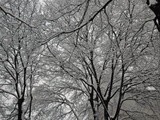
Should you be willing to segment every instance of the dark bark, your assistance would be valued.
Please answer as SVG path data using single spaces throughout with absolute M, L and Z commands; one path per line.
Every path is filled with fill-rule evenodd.
M 30 100 L 29 111 L 29 120 L 31 120 L 32 107 L 32 103 L 33 99 L 32 93 L 30 93 L 30 98 L 31 96 Z
M 146 3 L 153 12 L 155 15 L 154 22 L 159 32 L 160 32 L 160 1 L 159 0 L 155 0 L 158 2 L 155 4 L 150 5 L 150 1 L 148 0 L 147 1 Z
M 94 98 L 93 94 L 94 96 L 93 92 L 93 87 L 90 94 L 90 99 L 89 100 L 93 114 L 94 120 L 97 120 L 96 112 L 94 103 L 94 99 L 93 96 Z
M 109 117 L 107 113 L 108 108 L 108 105 L 110 101 L 111 97 L 111 95 L 113 87 L 114 73 L 115 68 L 114 65 L 114 59 L 112 59 L 112 63 L 111 70 L 112 70 L 110 84 L 107 98 L 105 101 L 105 105 L 107 109 L 107 111 L 105 108 L 104 111 L 104 119 L 107 120 L 109 119 Z M 107 92 L 107 91 L 106 90 L 106 92 Z
M 121 102 L 123 98 L 124 94 L 122 90 L 123 90 L 124 78 L 125 73 L 125 69 L 122 61 L 122 72 L 121 81 L 119 93 L 119 97 L 117 106 L 115 116 L 114 114 L 113 120 L 116 120 L 118 118 L 120 110 L 121 110 Z
M 22 120 L 23 110 L 22 106 L 24 101 L 24 98 L 20 98 L 19 100 L 18 98 L 18 120 Z

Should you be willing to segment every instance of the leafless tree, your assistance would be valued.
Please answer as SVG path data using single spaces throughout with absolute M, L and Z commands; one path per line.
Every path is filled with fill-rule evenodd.
M 32 119 L 39 120 L 43 119 L 66 120 L 66 119 L 73 120 L 94 120 L 127 120 L 140 119 L 157 120 L 160 118 L 159 113 L 159 73 L 159 34 L 157 25 L 158 21 L 154 22 L 154 17 L 151 10 L 149 12 L 150 5 L 138 0 L 124 0 L 120 1 L 116 0 L 59 0 L 53 1 L 47 0 L 43 2 L 42 6 L 35 1 L 31 0 L 21 0 L 9 1 L 0 1 L 0 23 L 2 30 L 0 35 L 1 39 L 0 44 L 0 65 L 1 69 L 0 76 L 1 81 L 0 84 L 0 110 L 2 118 L 7 119 L 16 119 L 20 120 L 27 119 Z
M 86 5 L 84 14 L 80 20 L 81 17 L 77 17 L 82 11 L 76 11 L 78 8 L 71 7 L 72 4 L 62 6 L 62 9 L 59 16 L 56 21 L 52 15 L 47 21 L 49 25 L 58 21 L 59 25 L 56 29 L 61 31 L 65 30 L 70 32 L 62 32 L 61 36 L 53 41 L 48 42 L 48 51 L 52 54 L 50 55 L 46 54 L 53 65 L 57 69 L 53 73 L 60 71 L 61 77 L 68 76 L 65 80 L 67 85 L 68 79 L 78 82 L 76 87 L 81 88 L 87 96 L 93 115 L 94 120 L 103 119 L 108 120 L 114 120 L 120 118 L 120 114 L 124 112 L 128 118 L 132 119 L 133 111 L 126 107 L 128 103 L 135 105 L 139 102 L 135 96 L 143 96 L 138 92 L 146 91 L 149 86 L 154 87 L 150 80 L 156 72 L 157 68 L 155 67 L 157 63 L 153 43 L 152 41 L 155 29 L 150 16 L 145 16 L 144 12 L 145 6 L 142 2 L 136 1 L 124 0 L 123 2 L 113 1 L 115 2 L 106 5 L 104 1 L 98 2 L 84 1 L 83 5 L 78 3 L 77 7 Z M 148 114 L 143 111 L 141 112 L 136 109 L 137 112 L 141 114 Z M 69 86 L 69 90 L 73 91 L 74 86 Z M 147 96 L 150 92 L 144 92 Z M 95 9 L 92 5 L 97 5 Z M 147 75 L 152 71 L 152 75 Z M 50 9 L 51 13 L 54 9 Z M 75 29 L 71 29 L 72 25 Z M 144 73 L 147 77 L 143 77 Z M 51 3 L 47 8 L 50 8 Z M 91 5 L 93 9 L 90 9 Z M 66 89 L 65 85 L 63 89 Z M 104 112 L 102 113 L 102 108 Z
M 39 58 L 39 52 L 35 50 L 38 46 L 38 42 L 41 38 L 39 33 L 37 29 L 32 28 L 30 25 L 35 24 L 37 15 L 36 1 L 26 0 L 23 1 L 19 0 L 14 0 L 6 1 L 1 1 L 0 12 L 0 22 L 1 30 L 0 38 L 1 36 L 0 45 L 0 49 L 1 53 L 0 56 L 0 62 L 1 70 L 0 74 L 1 78 L 0 89 L 1 100 L 0 104 L 3 111 L 2 118 L 11 120 L 18 119 L 18 120 L 31 119 L 32 107 L 32 102 L 33 98 L 32 93 L 34 80 L 34 76 L 36 71 L 37 61 Z

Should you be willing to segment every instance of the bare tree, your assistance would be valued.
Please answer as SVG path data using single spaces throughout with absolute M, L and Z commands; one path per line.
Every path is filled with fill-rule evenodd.
M 37 29 L 33 29 L 30 25 L 35 23 L 37 19 L 36 20 L 37 12 L 36 6 L 36 1 L 25 0 L 23 1 L 16 0 L 16 1 L 10 0 L 12 1 L 1 1 L 1 15 L 0 26 L 1 24 L 1 33 L 3 34 L 0 34 L 1 39 L 0 44 L 0 52 L 1 50 L 0 58 L 0 62 L 1 70 L 0 74 L 1 78 L 0 91 L 2 97 L 1 104 L 1 108 L 4 112 L 3 113 L 3 118 L 6 119 L 19 119 L 17 120 L 31 119 L 32 107 L 32 102 L 33 98 L 32 93 L 34 80 L 34 76 L 36 71 L 37 61 L 39 58 L 39 52 L 35 50 L 38 46 L 38 40 L 41 40 L 40 34 L 39 34 Z
M 147 88 L 151 82 L 149 78 L 154 75 L 149 76 L 150 70 L 151 68 L 155 74 L 157 69 L 156 66 L 157 61 L 155 60 L 154 47 L 152 41 L 154 26 L 149 16 L 145 16 L 143 10 L 145 5 L 137 1 L 124 0 L 123 2 L 114 1 L 113 3 L 104 8 L 103 7 L 103 1 L 98 3 L 88 1 L 88 7 L 86 7 L 83 18 L 77 17 L 81 12 L 75 10 L 78 8 L 73 9 L 70 4 L 62 7 L 64 7 L 60 13 L 60 17 L 56 18 L 59 25 L 56 29 L 62 31 L 69 28 L 69 32 L 61 32 L 66 34 L 57 34 L 61 36 L 48 43 L 48 50 L 52 55 L 45 54 L 54 67 L 56 68 L 53 73 L 61 73 L 60 77 L 69 76 L 65 80 L 66 85 L 70 80 L 76 81 L 77 85 L 76 88 L 81 88 L 87 96 L 86 96 L 91 109 L 95 120 L 101 119 L 110 120 L 110 119 L 114 120 L 126 116 L 131 119 L 135 110 L 126 107 L 128 103 L 136 105 L 138 100 L 135 96 L 142 96 L 136 90 L 148 91 Z M 79 22 L 83 26 L 70 32 L 70 27 L 78 25 Z M 48 14 L 51 18 L 47 20 L 49 24 L 55 23 L 54 19 Z M 136 108 L 137 113 L 150 115 L 144 111 L 139 111 Z M 74 86 L 68 86 L 69 90 L 73 91 Z M 97 5 L 95 9 L 94 8 L 90 9 L 91 5 Z M 148 76 L 143 78 L 144 73 Z M 145 95 L 150 94 L 144 91 Z M 68 89 L 64 85 L 64 90 Z M 124 112 L 126 115 L 121 116 Z M 51 8 L 49 4 L 47 8 Z M 51 13 L 54 9 L 50 9 Z M 84 4 L 78 4 L 79 6 Z M 94 12 L 98 10 L 100 12 Z M 102 108 L 104 112 L 102 113 Z
M 20 120 L 27 119 L 32 119 L 39 120 L 43 119 L 66 120 L 66 119 L 73 120 L 89 119 L 90 120 L 117 120 L 144 119 L 155 120 L 160 118 L 159 113 L 159 66 L 159 60 L 158 33 L 157 28 L 159 31 L 158 13 L 154 11 L 156 17 L 154 23 L 152 15 L 148 10 L 145 4 L 137 0 L 124 0 L 120 1 L 116 0 L 61 0 L 53 1 L 47 0 L 42 6 L 35 1 L 31 0 L 12 0 L 10 1 L 1 1 L 0 10 L 1 39 L 0 44 L 0 65 L 1 69 L 0 76 L 1 81 L 0 84 L 0 110 L 2 118 L 7 119 L 16 119 Z M 151 9 L 153 8 L 147 3 Z

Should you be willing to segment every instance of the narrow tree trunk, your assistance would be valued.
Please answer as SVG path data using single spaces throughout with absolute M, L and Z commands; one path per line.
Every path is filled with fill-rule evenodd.
M 110 120 L 108 119 L 109 117 L 106 110 L 104 110 L 104 120 Z

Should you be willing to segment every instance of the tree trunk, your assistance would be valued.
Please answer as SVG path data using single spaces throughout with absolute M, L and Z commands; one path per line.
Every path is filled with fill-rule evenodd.
M 108 119 L 109 117 L 106 110 L 104 110 L 104 120 L 110 120 Z
M 22 109 L 22 105 L 24 101 L 24 98 L 20 98 L 19 100 L 18 98 L 18 120 L 22 120 L 23 110 Z

